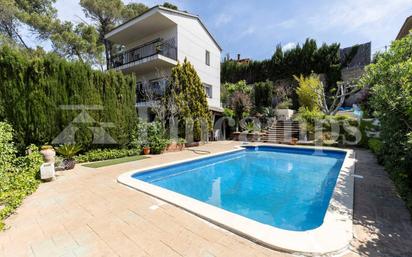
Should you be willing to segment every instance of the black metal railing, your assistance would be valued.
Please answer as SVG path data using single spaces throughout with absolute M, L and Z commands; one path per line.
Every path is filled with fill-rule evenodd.
M 177 60 L 177 50 L 175 40 L 174 38 L 166 40 L 160 39 L 160 38 L 144 44 L 121 53 L 113 56 L 110 59 L 110 68 L 116 68 L 126 64 L 159 54 L 168 57 L 172 59 Z

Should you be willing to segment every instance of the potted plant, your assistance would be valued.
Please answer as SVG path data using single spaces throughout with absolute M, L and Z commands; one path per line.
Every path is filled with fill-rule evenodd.
M 169 144 L 167 145 L 166 150 L 168 152 L 173 152 L 178 150 L 178 143 L 176 142 L 177 141 L 171 140 Z
M 150 153 L 150 146 L 146 145 L 144 145 L 143 148 L 143 154 L 145 155 L 149 155 Z
M 170 144 L 170 140 L 165 138 L 157 137 L 152 137 L 150 141 L 150 152 L 153 154 L 159 154 L 163 153 L 166 149 L 168 144 Z
M 290 145 L 296 145 L 298 141 L 298 138 L 292 138 L 290 143 L 292 144 Z
M 47 163 L 54 163 L 55 159 L 56 152 L 55 151 L 53 147 L 54 146 L 48 145 L 42 145 L 40 153 L 42 154 L 44 162 Z
M 289 108 L 293 105 L 291 99 L 286 99 L 286 100 L 279 103 L 276 107 L 276 113 L 278 120 L 290 120 L 292 117 L 294 113 L 294 110 L 290 109 Z
M 65 170 L 69 170 L 74 168 L 76 163 L 73 157 L 82 149 L 81 146 L 73 144 L 66 144 L 57 148 L 56 152 L 63 156 L 63 167 Z
M 180 151 L 182 151 L 184 149 L 186 142 L 187 141 L 183 138 L 179 138 L 178 141 L 178 146 Z

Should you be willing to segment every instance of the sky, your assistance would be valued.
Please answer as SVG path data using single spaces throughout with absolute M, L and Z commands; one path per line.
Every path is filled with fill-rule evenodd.
M 320 44 L 324 42 L 329 43 L 339 42 L 343 48 L 356 44 L 372 41 L 372 52 L 382 50 L 395 38 L 406 18 L 412 14 L 412 0 L 305 0 L 254 0 L 167 0 L 182 9 L 199 16 L 211 33 L 223 48 L 222 57 L 229 53 L 233 59 L 239 53 L 242 58 L 249 58 L 260 60 L 271 57 L 277 44 L 281 44 L 284 49 L 293 48 L 296 44 L 304 42 L 306 38 L 314 38 Z M 61 19 L 79 22 L 85 18 L 78 0 L 58 0 L 55 6 L 58 10 L 58 14 Z M 165 2 L 153 0 L 140 1 L 150 7 Z M 127 3 L 137 1 L 123 0 Z

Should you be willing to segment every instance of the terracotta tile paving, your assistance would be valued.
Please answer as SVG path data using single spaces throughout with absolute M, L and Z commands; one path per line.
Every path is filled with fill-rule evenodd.
M 37 191 L 26 199 L 15 215 L 8 218 L 6 223 L 9 228 L 0 233 L 0 257 L 7 256 L 139 256 L 165 256 L 169 257 L 190 256 L 212 257 L 217 256 L 290 256 L 287 254 L 271 250 L 218 227 L 176 207 L 117 183 L 117 176 L 126 171 L 199 156 L 190 150 L 177 153 L 169 153 L 138 161 L 97 169 L 86 168 L 78 165 L 75 170 L 62 172 L 54 182 L 42 184 Z M 412 256 L 412 227 L 409 214 L 395 192 L 392 184 L 385 173 L 370 153 L 359 149 L 356 154 L 359 159 L 356 169 L 356 173 L 363 175 L 365 179 L 357 179 L 355 185 L 354 239 L 345 256 Z M 218 142 L 202 146 L 197 148 L 215 152 L 233 149 L 239 142 Z

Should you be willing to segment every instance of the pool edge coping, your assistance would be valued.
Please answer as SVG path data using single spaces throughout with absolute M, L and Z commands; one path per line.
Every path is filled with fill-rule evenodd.
M 353 176 L 355 167 L 355 152 L 350 149 L 344 149 L 332 147 L 306 146 L 296 146 L 262 143 L 253 143 L 245 145 L 235 146 L 235 149 L 161 164 L 126 172 L 120 175 L 117 180 L 122 184 L 167 202 L 220 226 L 232 232 L 257 243 L 273 249 L 295 254 L 314 255 L 327 255 L 340 253 L 348 248 L 349 244 L 353 237 L 352 225 L 353 209 L 353 196 L 354 180 Z M 270 226 L 208 204 L 192 198 L 131 177 L 137 173 L 202 159 L 223 155 L 229 153 L 240 151 L 245 148 L 241 146 L 268 146 L 322 150 L 329 150 L 345 152 L 346 155 L 341 167 L 328 208 L 325 215 L 324 222 L 317 228 L 305 231 L 290 231 Z

